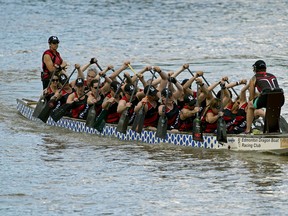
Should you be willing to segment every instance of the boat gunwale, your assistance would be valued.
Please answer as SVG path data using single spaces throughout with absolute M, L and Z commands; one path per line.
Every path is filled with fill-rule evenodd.
M 250 151 L 275 151 L 276 153 L 279 151 L 283 151 L 288 153 L 288 133 L 259 134 L 251 135 L 246 135 L 242 134 L 236 135 L 232 134 L 228 134 L 227 138 L 229 143 L 219 143 L 217 140 L 215 143 L 216 135 L 214 134 L 203 133 L 203 135 L 211 143 L 210 147 L 207 143 L 202 145 L 199 141 L 192 140 L 192 133 L 186 132 L 177 132 L 171 131 L 167 132 L 168 138 L 165 139 L 155 138 L 156 131 L 147 129 L 143 130 L 142 133 L 136 135 L 131 133 L 135 132 L 131 130 L 131 126 L 128 127 L 126 135 L 116 131 L 117 124 L 107 124 L 106 126 L 109 130 L 113 130 L 113 133 L 109 132 L 108 136 L 112 136 L 120 140 L 138 141 L 143 142 L 143 141 L 150 144 L 156 144 L 163 143 L 193 147 L 220 149 L 227 149 L 239 151 L 249 151 L 249 148 L 246 150 L 234 143 L 237 142 L 240 146 L 240 140 L 259 139 L 259 140 L 263 139 L 270 139 L 276 142 L 279 138 L 279 147 L 275 148 L 263 149 L 256 150 L 251 147 Z M 17 99 L 17 110 L 23 115 L 18 108 L 18 103 L 20 103 L 26 107 L 28 107 L 33 111 L 35 107 L 37 102 L 32 100 L 22 98 L 24 99 Z M 61 122 L 69 121 L 81 124 L 81 127 L 85 126 L 85 120 L 77 119 L 65 116 L 57 122 L 63 121 Z M 60 125 L 62 124 L 54 122 L 50 117 L 47 123 L 49 125 L 67 128 L 67 129 L 74 130 L 71 128 Z M 101 133 L 92 128 L 88 133 L 94 134 L 102 136 L 107 136 L 106 131 Z M 149 140 L 143 138 L 144 133 L 149 136 L 153 136 L 154 143 Z M 170 137 L 176 137 L 180 139 L 180 142 L 176 142 Z M 181 139 L 186 140 L 190 140 L 188 144 L 181 141 Z M 31 120 L 37 119 L 33 117 L 24 116 Z M 88 132 L 86 131 L 77 131 L 80 132 Z

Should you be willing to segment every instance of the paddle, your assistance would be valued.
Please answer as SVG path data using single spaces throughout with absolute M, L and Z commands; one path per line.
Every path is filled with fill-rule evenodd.
M 201 121 L 199 116 L 199 112 L 197 112 L 196 115 L 195 119 L 193 121 L 193 130 L 192 132 L 193 140 L 202 142 L 204 141 L 203 136 L 201 124 Z M 196 107 L 200 106 L 199 105 L 198 97 L 199 93 L 198 94 L 199 88 L 198 83 L 197 85 L 197 90 L 196 103 Z
M 43 93 L 40 97 L 40 99 L 39 99 L 32 115 L 33 117 L 38 118 L 39 115 L 46 105 L 47 104 L 47 100 L 45 96 L 44 95 Z M 55 70 L 52 74 L 52 76 L 51 76 L 49 81 L 48 86 L 49 87 L 52 81 L 53 77 L 55 73 Z
M 98 102 L 95 102 L 89 109 L 87 116 L 86 122 L 86 126 L 88 127 L 92 127 L 91 128 L 95 125 L 95 122 L 97 114 L 95 108 L 95 104 Z M 97 86 L 96 93 L 95 98 L 96 96 L 96 101 L 99 95 L 98 92 L 99 94 L 100 79 L 99 82 Z
M 134 118 L 133 124 L 131 129 L 136 132 L 139 133 L 141 133 L 143 128 L 145 116 L 145 112 L 144 107 L 145 109 L 145 104 L 143 103 L 140 109 L 136 115 L 135 120 Z M 145 97 L 147 97 L 149 93 L 149 90 L 152 84 L 156 71 L 154 69 L 153 73 L 152 78 L 147 91 Z
M 208 87 L 209 85 L 209 84 L 205 77 L 203 75 L 201 76 L 203 80 L 204 80 Z M 194 76 L 192 72 L 189 68 L 189 66 L 187 69 L 194 78 Z M 215 97 L 216 95 L 216 94 L 213 89 L 212 92 L 214 95 Z
M 239 97 L 239 95 L 236 91 L 232 86 L 231 88 L 236 96 Z M 229 84 L 231 83 L 228 80 L 225 81 Z M 238 85 L 238 84 L 235 84 Z M 238 82 L 237 83 L 238 83 Z
M 55 104 L 57 100 L 58 99 L 51 98 L 45 105 L 41 112 L 39 113 L 38 118 L 42 120 L 45 124 L 46 123 L 50 115 L 52 110 L 55 108 Z M 76 68 L 75 68 L 70 75 L 66 80 L 62 86 L 63 87 L 59 90 L 60 94 L 62 90 L 76 70 Z
M 126 133 L 129 122 L 129 107 L 127 107 L 122 113 L 118 123 L 117 125 L 117 129 L 116 130 L 121 133 Z M 135 88 L 134 88 L 131 96 L 129 102 L 131 103 L 136 92 L 139 79 L 137 77 L 135 85 Z M 128 66 L 133 73 L 137 76 L 137 74 L 133 68 L 129 63 Z
M 155 135 L 160 138 L 165 139 L 167 134 L 167 123 L 168 125 L 166 113 L 167 104 L 169 93 L 169 87 L 171 83 L 170 81 L 169 84 L 167 86 L 167 91 L 165 99 L 166 99 L 164 106 L 162 108 L 162 115 L 160 115 L 158 122 L 156 134 Z
M 149 70 L 151 74 L 152 74 L 154 78 L 157 78 L 155 74 L 155 72 L 154 74 L 152 70 Z
M 52 119 L 56 122 L 60 120 L 65 114 L 66 116 L 67 111 L 71 109 L 71 108 L 75 102 L 75 101 L 73 102 L 68 104 L 64 104 L 58 108 L 53 110 L 50 115 Z M 77 98 L 82 98 L 84 96 L 89 92 L 90 92 L 89 90 L 85 92 L 79 97 Z
M 107 109 L 102 109 L 101 113 L 97 116 L 95 122 L 94 127 L 97 131 L 102 132 L 105 126 L 107 117 L 108 115 L 108 111 L 112 103 L 109 103 Z M 125 77 L 121 82 L 115 93 L 114 98 L 116 98 L 120 92 L 121 87 L 125 80 Z
M 217 121 L 217 141 L 219 142 L 223 142 L 227 143 L 227 134 L 226 123 L 222 116 L 220 116 Z M 222 100 L 223 96 L 223 90 L 221 90 L 221 98 L 220 103 L 221 101 L 221 106 L 220 111 L 223 112 L 223 104 Z
M 121 133 L 126 133 L 130 118 L 129 115 L 129 111 L 130 107 L 126 107 L 126 109 L 122 112 L 121 116 L 117 125 L 117 129 L 116 130 Z M 131 103 L 136 92 L 137 88 L 137 85 L 139 80 L 138 77 L 135 84 L 135 89 L 134 87 L 131 97 L 130 95 L 130 99 L 129 102 Z
M 97 59 L 95 63 L 100 71 L 103 71 L 101 67 L 98 63 L 98 61 Z M 117 77 L 119 78 L 122 83 L 123 79 L 118 75 Z M 114 72 L 116 71 L 112 68 L 111 70 Z
M 39 99 L 33 112 L 32 116 L 36 118 L 38 118 L 39 115 L 41 111 L 42 111 L 45 106 L 47 102 L 47 101 L 44 95 L 42 94 Z

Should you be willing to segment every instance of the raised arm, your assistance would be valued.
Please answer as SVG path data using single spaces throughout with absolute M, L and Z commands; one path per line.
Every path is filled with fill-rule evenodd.
M 97 61 L 98 60 L 94 57 L 95 58 L 91 58 L 90 62 L 86 64 L 84 64 L 81 68 L 81 69 L 83 72 L 87 70 L 89 66 L 90 67 L 93 63 L 94 65 Z
M 106 74 L 108 71 L 113 69 L 113 65 L 108 65 L 105 69 L 97 74 L 96 79 L 100 79 L 100 77 L 101 77 L 105 78 L 106 83 L 109 83 L 109 85 L 112 81 L 110 77 L 106 76 Z
M 183 64 L 181 68 L 179 68 L 176 72 L 171 75 L 171 77 L 172 77 L 176 78 L 179 74 L 188 68 L 189 68 L 189 64 Z
M 249 84 L 247 84 L 241 89 L 239 97 L 240 102 L 242 102 L 242 103 L 247 101 L 246 93 L 249 87 Z
M 255 97 L 255 87 L 256 77 L 254 76 L 250 79 L 249 84 L 249 101 L 253 100 Z
M 145 66 L 143 69 L 136 74 L 134 74 L 134 76 L 132 78 L 133 84 L 136 80 L 138 76 L 139 79 L 142 83 L 144 87 L 147 85 L 144 79 L 144 78 L 143 74 L 148 71 L 151 71 L 152 69 L 152 67 L 150 66 Z
M 128 67 L 128 64 L 130 64 L 130 61 L 125 61 L 121 67 L 113 72 L 110 76 L 111 80 L 114 81 L 116 80 L 117 76 L 119 76 L 120 73 Z
M 176 77 L 170 77 L 169 80 L 172 84 L 173 83 L 177 90 L 173 92 L 173 99 L 176 100 L 182 96 L 184 92 L 182 85 L 174 78 Z
M 161 78 L 160 83 L 157 88 L 158 92 L 158 93 L 162 91 L 167 85 L 168 80 L 168 76 L 166 72 L 165 74 L 165 72 L 161 70 L 159 66 L 155 66 L 153 69 L 159 74 Z

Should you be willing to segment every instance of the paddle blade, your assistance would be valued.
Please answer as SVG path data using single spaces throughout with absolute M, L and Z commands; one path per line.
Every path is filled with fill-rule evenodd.
M 129 119 L 128 110 L 124 110 L 126 111 L 123 111 L 119 120 L 117 127 L 117 131 L 121 133 L 126 133 L 129 122 Z
M 72 107 L 72 104 L 64 104 L 58 108 L 53 110 L 51 113 L 51 115 L 50 115 L 52 119 L 56 122 L 60 120 L 65 114 L 66 116 L 67 111 Z
M 86 126 L 88 127 L 92 127 L 90 128 L 94 127 L 97 114 L 94 106 L 91 106 L 89 109 L 86 121 Z
M 39 115 L 43 109 L 46 105 L 47 101 L 43 96 L 41 96 L 37 103 L 37 104 L 32 115 L 33 117 L 38 118 Z
M 217 141 L 219 142 L 223 142 L 227 143 L 227 135 L 226 124 L 223 118 L 221 117 L 220 117 L 217 122 Z
M 104 128 L 106 123 L 106 119 L 108 114 L 108 111 L 106 110 L 102 110 L 100 114 L 97 117 L 95 122 L 94 127 L 97 131 L 102 132 Z
M 134 120 L 132 125 L 131 130 L 136 131 L 137 126 L 139 119 L 140 115 L 139 117 L 139 113 L 137 113 Z
M 203 142 L 203 136 L 201 124 L 201 119 L 200 121 L 199 117 L 196 117 L 193 121 L 193 130 L 192 137 L 193 135 L 193 140 Z
M 143 128 L 145 116 L 144 109 L 144 107 L 142 107 L 139 111 L 137 115 L 136 116 L 131 129 L 136 132 L 139 133 L 141 133 Z
M 49 117 L 51 112 L 55 107 L 55 105 L 56 101 L 54 100 L 48 100 L 50 101 L 46 103 L 46 104 L 40 113 L 38 117 L 40 119 L 45 123 L 46 123 Z
M 164 139 L 166 138 L 167 132 L 167 117 L 165 116 L 160 116 L 160 118 L 159 118 L 157 127 L 156 136 L 157 137 Z

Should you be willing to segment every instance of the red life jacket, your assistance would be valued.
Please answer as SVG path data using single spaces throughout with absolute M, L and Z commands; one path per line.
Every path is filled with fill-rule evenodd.
M 245 108 L 247 107 L 248 103 L 246 102 L 240 107 L 239 108 L 235 118 L 232 125 L 229 126 L 227 130 L 228 130 L 228 133 L 233 133 L 231 132 L 237 133 L 238 130 L 240 134 L 241 131 L 243 131 L 239 129 L 246 129 L 246 115 Z
M 156 107 L 153 107 L 151 103 L 147 102 L 148 110 L 145 115 L 144 123 L 144 127 L 153 126 L 151 127 L 156 127 L 158 122 L 159 117 L 158 108 L 159 104 L 158 101 Z
M 71 110 L 71 117 L 75 118 L 86 119 L 87 115 L 88 108 L 89 108 L 87 103 L 87 99 L 88 97 L 89 96 L 85 95 L 85 98 L 81 100 L 80 101 L 80 98 L 78 102 L 74 102 L 73 105 L 72 109 Z M 79 98 L 79 97 L 76 92 L 74 92 L 75 98 Z
M 173 108 L 170 110 L 167 106 L 166 109 L 165 113 L 166 115 L 168 120 L 167 123 L 167 129 L 169 130 L 178 128 L 179 113 L 180 113 L 178 106 L 174 103 L 173 104 Z
M 204 130 L 203 132 L 207 133 L 211 133 L 215 132 L 215 131 L 217 128 L 217 121 L 216 121 L 213 123 L 209 123 L 206 121 L 206 117 L 207 113 L 213 113 L 211 114 L 216 115 L 218 114 L 214 114 L 212 111 L 212 109 L 209 109 L 201 118 L 202 125 L 204 126 Z
M 279 88 L 279 85 L 276 77 L 272 74 L 264 72 L 257 72 L 255 76 L 256 76 L 256 81 L 255 86 L 260 93 L 264 90 L 267 89 L 272 89 Z
M 56 64 L 60 66 L 62 64 L 63 60 L 60 55 L 60 53 L 56 51 L 56 54 L 55 54 L 49 49 L 45 51 L 42 56 L 42 67 L 43 73 L 42 80 L 46 80 L 50 78 L 49 71 L 45 63 L 44 62 L 44 55 L 48 54 L 50 56 L 53 63 L 54 64 Z
M 181 131 L 192 131 L 193 127 L 193 120 L 195 119 L 196 115 L 194 115 L 194 116 L 186 118 L 185 120 L 181 120 L 181 118 L 179 118 L 178 123 L 178 130 Z M 186 105 L 182 108 L 189 109 L 187 105 Z
M 118 102 L 113 102 L 110 106 L 108 110 L 108 115 L 106 121 L 108 123 L 118 123 L 118 122 L 120 118 L 120 114 L 118 113 L 117 112 Z M 111 98 L 112 97 L 111 94 L 109 94 L 105 97 Z
M 102 104 L 104 99 L 100 94 L 100 100 L 95 103 L 95 111 L 98 116 L 100 114 L 102 109 Z M 96 96 L 92 93 L 92 96 L 97 100 Z
M 223 109 L 223 114 L 224 112 L 223 118 L 226 123 L 226 126 L 229 127 L 231 125 L 235 118 L 236 114 L 234 114 L 233 115 L 232 110 L 234 103 L 235 102 L 231 102 L 227 107 Z

